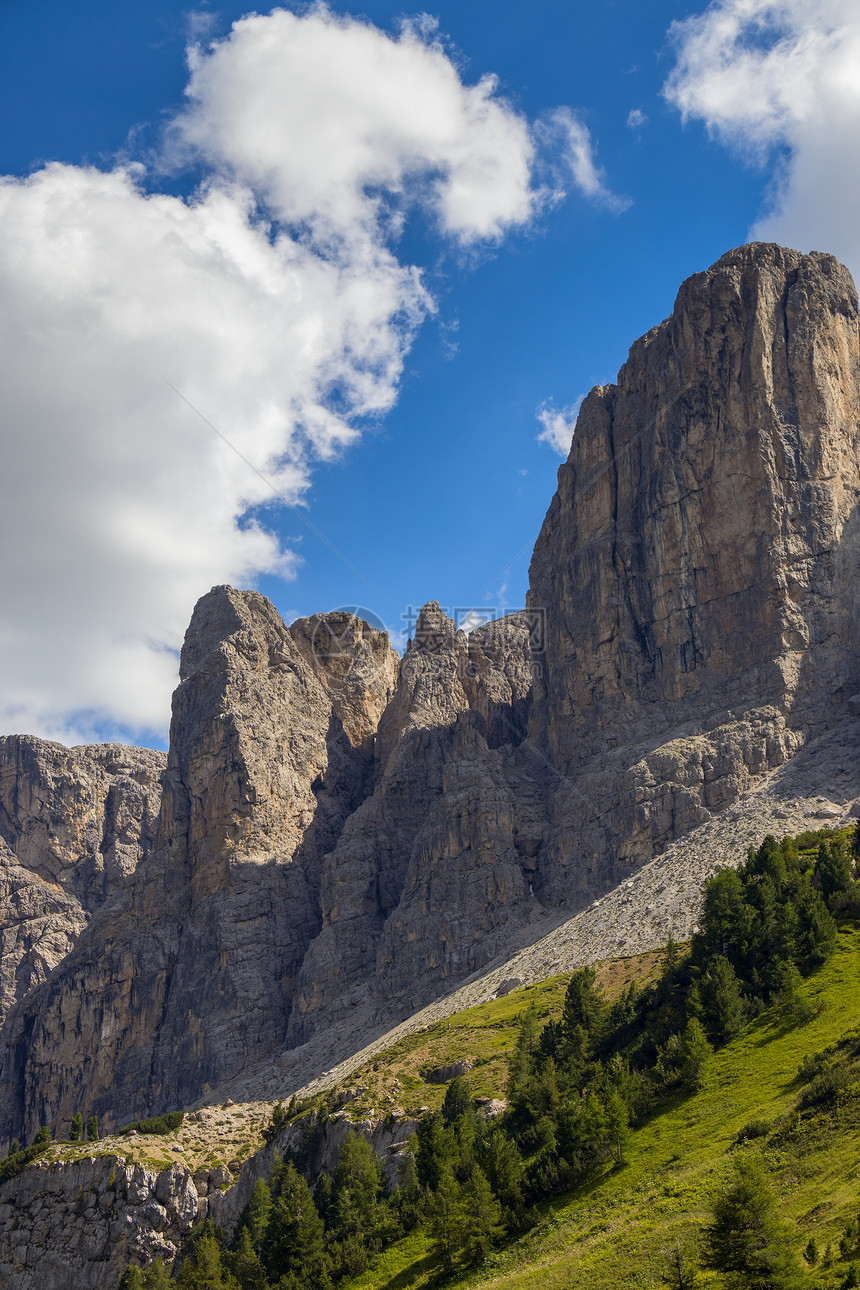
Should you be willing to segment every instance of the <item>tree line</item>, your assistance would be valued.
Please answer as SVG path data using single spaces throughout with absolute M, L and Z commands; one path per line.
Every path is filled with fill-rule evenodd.
M 379 1251 L 419 1225 L 429 1232 L 441 1273 L 483 1262 L 496 1242 L 533 1225 L 540 1201 L 567 1191 L 602 1169 L 623 1166 L 631 1132 L 668 1094 L 699 1088 L 714 1048 L 729 1042 L 748 1020 L 775 1003 L 789 1016 L 803 1017 L 799 980 L 831 956 L 837 940 L 833 912 L 860 913 L 860 885 L 853 879 L 860 837 L 860 823 L 849 844 L 840 836 L 776 840 L 768 836 L 737 870 L 721 870 L 706 883 L 700 925 L 685 953 L 670 940 L 658 979 L 645 987 L 633 983 L 609 1003 L 589 966 L 572 973 L 560 1018 L 542 1024 L 533 1009 L 522 1014 L 509 1064 L 506 1113 L 489 1121 L 476 1112 L 465 1079 L 450 1082 L 441 1111 L 423 1116 L 394 1188 L 386 1190 L 380 1165 L 367 1141 L 358 1133 L 346 1139 L 333 1174 L 323 1173 L 312 1191 L 301 1171 L 310 1150 L 277 1160 L 268 1182 L 258 1182 L 229 1245 L 208 1220 L 189 1238 L 175 1281 L 189 1290 L 323 1290 L 363 1271 Z M 705 1244 L 713 1267 L 731 1272 L 737 1240 L 719 1237 L 739 1218 L 743 1198 L 767 1196 L 766 1178 L 755 1161 L 726 1188 L 727 1202 Z M 791 1250 L 781 1265 L 773 1250 L 786 1240 L 775 1210 L 758 1263 L 772 1261 L 775 1280 L 748 1280 L 748 1285 L 794 1286 Z M 148 1290 L 173 1283 L 166 1269 L 157 1263 L 144 1272 L 129 1267 L 123 1290 Z M 679 1249 L 676 1286 L 692 1284 Z M 281 1106 L 271 1136 L 288 1120 Z M 315 1132 L 314 1117 L 307 1117 L 309 1135 Z

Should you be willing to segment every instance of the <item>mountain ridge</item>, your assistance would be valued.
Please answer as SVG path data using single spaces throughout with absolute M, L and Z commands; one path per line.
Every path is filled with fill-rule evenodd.
M 260 594 L 217 587 L 198 603 L 186 637 L 156 826 L 152 785 L 146 792 L 147 832 L 130 872 L 76 923 L 39 978 L 12 973 L 3 985 L 12 1007 L 0 1037 L 3 1053 L 1 1137 L 31 1136 L 43 1121 L 62 1131 L 80 1105 L 90 1107 L 106 1125 L 204 1100 L 256 1069 L 365 1014 L 381 1025 L 406 1017 L 501 957 L 545 917 L 561 922 L 627 882 L 675 843 L 718 818 L 829 730 L 850 747 L 854 720 L 847 701 L 860 686 L 857 639 L 860 536 L 860 330 L 851 275 L 832 257 L 751 243 L 682 285 L 672 316 L 635 343 L 615 385 L 595 388 L 585 401 L 532 562 L 527 610 L 465 635 L 433 601 L 422 609 L 411 644 L 399 662 L 382 631 L 347 615 L 317 615 L 287 626 Z M 49 750 L 18 772 L 20 738 L 6 737 L 9 779 L 39 792 L 50 777 Z M 15 790 L 2 831 L 5 872 L 21 869 L 21 792 Z M 838 808 L 849 812 L 860 792 L 852 765 Z M 34 927 L 49 907 L 45 883 L 32 894 Z

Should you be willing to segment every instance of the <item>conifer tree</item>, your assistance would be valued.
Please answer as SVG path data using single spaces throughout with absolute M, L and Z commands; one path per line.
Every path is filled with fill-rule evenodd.
M 238 1284 L 230 1272 L 224 1268 L 221 1247 L 215 1232 L 214 1225 L 207 1219 L 202 1226 L 192 1236 L 190 1253 L 183 1261 L 177 1282 L 181 1290 L 238 1290 Z
M 661 1278 L 661 1282 L 673 1290 L 693 1290 L 698 1282 L 698 1278 L 694 1262 L 686 1252 L 680 1240 L 676 1240 L 669 1250 L 664 1252 L 666 1259 L 666 1269 Z
M 472 1105 L 468 1083 L 464 1077 L 458 1075 L 448 1084 L 442 1109 L 442 1114 L 446 1124 L 452 1124 L 461 1116 L 471 1109 Z
M 707 1068 L 712 1055 L 712 1050 L 700 1021 L 694 1016 L 689 1019 L 682 1035 L 679 1048 L 680 1070 L 682 1081 L 689 1089 L 698 1090 L 702 1086 Z
M 733 1174 L 714 1201 L 712 1221 L 705 1231 L 705 1264 L 711 1269 L 727 1274 L 728 1284 L 741 1290 L 797 1290 L 806 1285 L 806 1279 L 795 1256 L 793 1234 L 787 1223 L 779 1216 L 775 1197 L 759 1155 L 736 1155 L 733 1164 Z
M 626 1148 L 629 1141 L 629 1109 L 617 1089 L 613 1087 L 606 1094 L 604 1103 L 605 1125 L 604 1133 L 606 1146 L 612 1159 L 617 1166 L 621 1166 L 625 1161 Z
M 482 1170 L 476 1165 L 468 1182 L 462 1190 L 459 1208 L 459 1229 L 456 1240 L 463 1247 L 468 1263 L 479 1264 L 485 1261 L 495 1240 L 502 1234 L 501 1219 L 501 1206 Z
M 378 1204 L 382 1189 L 382 1181 L 379 1161 L 366 1138 L 359 1134 L 353 1134 L 346 1139 L 341 1149 L 333 1177 L 330 1210 L 330 1226 L 341 1236 L 356 1234 L 365 1245 L 373 1241 L 379 1221 Z
M 315 1206 L 307 1183 L 290 1161 L 284 1166 L 269 1217 L 262 1256 L 269 1278 L 276 1282 L 282 1276 L 292 1274 L 302 1284 L 317 1290 L 327 1285 L 328 1281 L 324 1243 L 324 1225 Z
M 158 1258 L 143 1272 L 143 1290 L 169 1290 L 173 1283 L 168 1269 L 162 1259 Z
M 574 971 L 566 992 L 562 1015 L 563 1057 L 575 1066 L 587 1061 L 591 1055 L 594 1041 L 605 1006 L 602 994 L 596 984 L 596 973 L 592 967 L 588 966 Z
M 445 1272 L 450 1274 L 454 1268 L 455 1258 L 461 1242 L 460 1214 L 459 1209 L 460 1189 L 450 1169 L 445 1168 L 434 1193 L 430 1229 L 434 1242 L 435 1253 L 440 1260 Z
M 850 849 L 856 865 L 860 866 L 860 818 L 858 818 L 851 835 L 850 844 Z
M 129 1265 L 122 1277 L 119 1283 L 118 1290 L 145 1290 L 142 1270 L 133 1265 Z
M 74 1142 L 80 1140 L 83 1132 L 83 1119 L 81 1111 L 77 1111 L 73 1117 L 70 1125 L 69 1134 L 69 1141 Z
M 848 890 L 852 882 L 852 865 L 839 838 L 829 844 L 823 840 L 820 845 L 815 867 L 815 872 L 819 882 L 822 896 L 828 904 L 834 895 Z
M 253 1243 L 249 1228 L 244 1226 L 240 1231 L 231 1252 L 224 1256 L 224 1262 L 242 1290 L 267 1290 L 268 1282 L 265 1268 Z
M 258 1252 L 262 1249 L 272 1207 L 272 1197 L 270 1188 L 264 1180 L 258 1180 L 240 1219 L 237 1235 L 246 1229 L 253 1248 Z
M 725 956 L 718 954 L 712 960 L 703 975 L 700 984 L 700 990 L 705 1023 L 711 1034 L 718 1043 L 726 1042 L 738 1034 L 744 1023 L 746 1009 L 743 1000 L 739 983 L 733 967 Z
M 96 1141 L 99 1139 L 98 1120 L 98 1116 L 94 1115 L 87 1120 L 86 1127 L 86 1135 L 88 1141 Z
M 481 1161 L 486 1176 L 494 1192 L 506 1210 L 511 1211 L 511 1218 L 516 1215 L 523 1203 L 523 1187 L 525 1172 L 523 1160 L 515 1142 L 495 1126 L 487 1135 L 482 1145 Z

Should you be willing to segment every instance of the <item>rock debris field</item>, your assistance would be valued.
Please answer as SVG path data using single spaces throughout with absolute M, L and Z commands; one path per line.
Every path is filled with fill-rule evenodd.
M 310 1096 L 339 1085 L 364 1063 L 406 1035 L 428 1027 L 440 1019 L 518 988 L 602 959 L 637 955 L 664 945 L 671 934 L 677 941 L 687 940 L 696 928 L 704 882 L 720 868 L 741 863 L 750 845 L 758 845 L 769 832 L 779 837 L 852 824 L 860 812 L 860 719 L 846 716 L 843 722 L 807 746 L 783 766 L 762 777 L 735 805 L 697 828 L 593 904 L 565 921 L 538 907 L 531 924 L 520 932 L 530 942 L 499 956 L 490 967 L 395 1026 L 381 1030 L 378 1019 L 361 1013 L 353 1025 L 322 1033 L 300 1049 L 283 1054 L 274 1066 L 260 1067 L 229 1086 L 229 1096 L 240 1102 L 265 1100 L 292 1095 Z

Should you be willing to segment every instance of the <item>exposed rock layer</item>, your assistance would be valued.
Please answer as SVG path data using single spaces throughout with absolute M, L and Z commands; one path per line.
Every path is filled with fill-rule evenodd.
M 615 856 L 614 879 L 736 799 L 757 775 L 786 761 L 809 734 L 822 730 L 857 686 L 858 558 L 860 554 L 860 355 L 856 290 L 849 274 L 833 257 L 756 244 L 731 252 L 682 286 L 672 316 L 634 344 L 615 385 L 595 388 L 582 405 L 570 454 L 533 554 L 529 608 L 546 616 L 546 648 L 536 675 L 530 735 L 564 776 L 552 808 L 554 826 L 542 860 L 540 891 L 546 901 L 600 893 L 607 879 L 606 856 Z
M 73 947 L 94 911 L 123 885 L 153 848 L 166 754 L 116 745 L 84 746 L 71 749 L 27 736 L 0 737 L 0 1028 L 11 1006 L 40 984 Z
M 286 627 L 264 597 L 219 587 L 199 602 L 186 638 L 158 823 L 125 786 L 127 867 L 79 917 L 90 921 L 73 950 L 57 942 L 52 976 L 25 967 L 4 1036 L 3 1132 L 30 1135 L 45 1120 L 60 1131 L 80 1106 L 106 1123 L 194 1103 L 329 1024 L 360 1014 L 401 1017 L 490 962 L 547 907 L 572 911 L 598 897 L 692 829 L 705 825 L 840 716 L 858 685 L 857 621 L 860 472 L 860 344 L 854 284 L 833 258 L 755 245 L 735 251 L 682 286 L 673 316 L 635 344 L 615 386 L 598 387 L 584 403 L 571 450 L 533 556 L 529 611 L 464 635 L 434 602 L 423 609 L 410 648 L 399 662 L 384 634 L 346 614 L 318 615 Z M 75 806 L 69 827 L 76 872 L 86 853 Z M 24 837 L 1 827 L 8 851 Z

